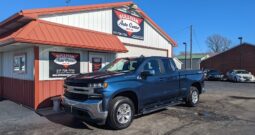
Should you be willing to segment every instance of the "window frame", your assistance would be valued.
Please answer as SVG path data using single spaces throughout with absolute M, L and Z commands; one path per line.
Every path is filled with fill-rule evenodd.
M 26 74 L 27 72 L 27 53 L 16 53 L 18 54 L 14 54 L 13 59 L 13 63 L 12 61 L 13 65 L 13 70 L 12 68 L 13 72 L 13 73 L 22 74 Z M 24 70 L 16 70 L 15 69 L 16 65 L 15 67 L 15 58 L 21 58 L 19 57 L 24 57 L 25 61 L 24 59 L 24 67 L 25 65 Z M 19 69 L 20 69 L 21 64 L 20 66 L 19 64 Z

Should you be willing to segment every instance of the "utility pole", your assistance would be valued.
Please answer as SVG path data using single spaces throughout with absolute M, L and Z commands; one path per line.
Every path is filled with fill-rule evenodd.
M 239 54 L 240 52 L 239 56 L 240 54 L 239 59 L 239 68 L 242 69 L 242 49 L 239 49 Z M 242 46 L 242 43 L 243 37 L 238 37 L 238 38 L 240 41 L 240 48 L 242 48 L 241 44 Z
M 190 69 L 192 69 L 192 24 L 190 27 Z
M 243 37 L 238 37 L 238 38 L 240 41 L 240 46 L 242 43 Z
M 183 44 L 185 47 L 185 70 L 186 68 L 187 62 L 186 64 L 187 58 L 187 43 L 185 42 L 183 42 Z

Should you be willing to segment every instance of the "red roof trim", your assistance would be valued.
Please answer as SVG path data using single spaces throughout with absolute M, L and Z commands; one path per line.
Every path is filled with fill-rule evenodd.
M 62 13 L 69 12 L 73 12 L 82 11 L 98 9 L 111 8 L 115 7 L 126 6 L 132 4 L 132 2 L 117 2 L 119 3 L 114 3 L 98 4 L 91 5 L 79 6 L 73 6 L 65 7 L 49 8 L 36 9 L 26 10 L 22 11 L 22 14 L 29 16 L 37 17 L 41 15 L 50 14 Z
M 0 26 L 2 26 L 6 24 L 11 21 L 16 20 L 18 18 L 22 17 L 21 13 L 19 13 L 21 12 L 17 13 L 11 16 L 5 20 L 1 22 L 0 21 Z

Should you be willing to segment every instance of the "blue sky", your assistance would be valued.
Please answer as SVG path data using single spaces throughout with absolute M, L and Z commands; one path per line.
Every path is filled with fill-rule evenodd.
M 243 36 L 245 42 L 251 43 L 255 44 L 255 0 L 132 0 L 143 10 L 165 31 L 178 43 L 178 47 L 174 48 L 174 53 L 177 54 L 184 50 L 183 42 L 189 43 L 189 31 L 188 26 L 193 25 L 194 30 L 194 34 L 193 43 L 194 47 L 193 52 L 207 52 L 208 50 L 205 41 L 207 37 L 213 34 L 219 34 L 224 36 L 228 38 L 232 41 L 233 46 L 239 43 L 238 37 Z M 62 6 L 66 6 L 65 0 L 1 0 L 0 9 L 0 21 L 4 20 L 11 15 L 23 9 L 42 8 L 55 7 Z M 126 1 L 128 0 L 72 0 L 69 4 L 70 6 L 75 5 L 81 5 L 103 3 Z

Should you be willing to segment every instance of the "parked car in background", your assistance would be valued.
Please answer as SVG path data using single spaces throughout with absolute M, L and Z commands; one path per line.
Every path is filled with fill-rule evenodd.
M 231 70 L 226 73 L 227 79 L 231 81 L 238 82 L 255 82 L 255 78 L 254 75 L 250 74 L 252 73 L 242 69 L 233 69 L 235 70 Z
M 202 71 L 198 70 L 178 70 L 173 60 L 174 59 L 163 57 L 138 57 L 136 58 L 123 58 L 117 59 L 97 72 L 76 75 L 68 77 L 65 81 L 64 87 L 65 91 L 64 95 L 62 98 L 62 103 L 66 111 L 77 117 L 82 118 L 89 119 L 99 124 L 105 124 L 114 129 L 122 129 L 128 127 L 131 123 L 135 115 L 147 114 L 176 104 L 185 103 L 189 106 L 196 106 L 199 101 L 199 95 L 205 91 L 204 86 L 204 77 Z
M 224 75 L 219 71 L 214 69 L 212 70 L 207 71 L 205 79 L 206 78 L 208 80 L 223 80 L 224 79 Z

